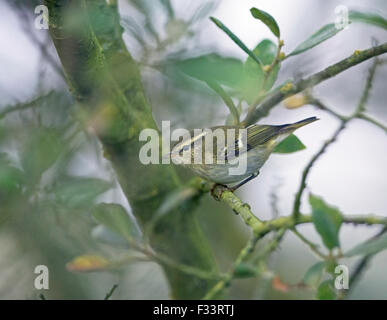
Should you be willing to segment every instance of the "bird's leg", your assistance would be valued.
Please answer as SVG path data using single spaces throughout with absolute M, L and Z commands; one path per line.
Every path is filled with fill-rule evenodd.
M 244 180 L 235 186 L 233 187 L 229 187 L 223 184 L 215 183 L 211 189 L 210 194 L 217 200 L 219 200 L 222 193 L 222 192 L 227 190 L 233 192 L 251 180 L 255 178 L 259 175 L 259 171 L 257 171 L 249 177 Z M 217 188 L 219 189 L 221 190 L 217 190 Z
M 210 193 L 214 198 L 214 199 L 219 200 L 219 196 L 215 193 L 216 189 L 220 187 L 221 188 L 224 190 L 228 190 L 229 188 L 225 185 L 217 183 L 214 183 L 213 187 L 211 188 Z
M 259 171 L 256 172 L 251 175 L 251 176 L 240 182 L 240 183 L 233 187 L 229 188 L 228 189 L 233 192 L 251 180 L 255 178 L 259 175 Z

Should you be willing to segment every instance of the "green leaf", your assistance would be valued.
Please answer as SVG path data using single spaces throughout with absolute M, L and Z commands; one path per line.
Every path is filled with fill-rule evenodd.
M 296 152 L 302 150 L 306 148 L 304 144 L 293 134 L 290 134 L 289 136 L 282 141 L 274 148 L 273 152 L 276 153 L 281 153 L 283 154 Z
M 229 57 L 225 57 L 212 53 L 179 61 L 172 61 L 168 64 L 174 69 L 198 80 L 208 83 L 212 82 L 230 88 L 233 94 L 249 102 L 255 99 L 258 93 L 261 88 L 264 77 L 264 73 L 261 67 L 257 65 L 253 58 L 249 56 L 244 63 L 237 59 Z M 258 44 L 254 50 L 254 54 L 266 65 L 271 65 L 276 56 L 277 50 L 277 45 L 272 41 L 268 39 L 264 39 Z M 272 71 L 263 88 L 266 91 L 270 90 L 275 82 L 281 65 L 277 65 Z
M 289 54 L 288 53 L 288 57 L 296 55 L 306 51 L 310 49 L 327 40 L 335 35 L 343 29 L 339 29 L 335 27 L 335 24 L 331 23 L 324 26 L 316 32 L 306 40 L 300 44 Z
M 261 21 L 271 30 L 274 35 L 278 38 L 280 37 L 280 30 L 277 23 L 273 17 L 268 13 L 262 10 L 258 9 L 254 7 L 250 9 L 250 11 L 253 17 Z
M 235 87 L 241 82 L 244 75 L 243 72 L 243 63 L 239 60 L 234 58 L 224 57 L 214 53 L 205 55 L 174 62 L 173 63 L 176 68 L 189 76 L 205 82 L 214 82 L 231 87 Z
M 321 199 L 311 194 L 309 197 L 309 201 L 312 207 L 312 217 L 314 225 L 317 231 L 320 235 L 325 245 L 328 249 L 332 249 L 340 246 L 339 239 L 339 232 L 342 222 L 342 216 L 339 210 L 328 205 Z
M 318 262 L 312 266 L 308 269 L 304 276 L 303 282 L 307 285 L 316 289 L 319 285 L 323 275 L 325 267 L 325 263 L 323 262 Z
M 253 51 L 254 54 L 261 60 L 264 65 L 271 65 L 273 62 L 276 56 L 277 52 L 277 44 L 275 44 L 272 40 L 268 39 L 263 39 L 265 40 L 260 41 Z M 252 67 L 252 61 L 250 57 L 248 57 L 245 63 Z
M 57 202 L 69 208 L 75 209 L 86 208 L 90 206 L 94 202 L 97 197 L 111 188 L 112 184 L 105 180 L 94 178 L 71 177 L 67 179 L 56 187 L 53 191 L 55 195 Z
M 0 153 L 0 192 L 4 192 L 9 193 L 20 190 L 24 179 L 24 174 L 21 170 L 14 166 L 12 164 L 8 157 L 5 153 Z
M 223 31 L 243 50 L 245 52 L 257 63 L 261 66 L 262 66 L 262 63 L 258 57 L 254 55 L 254 53 L 249 49 L 247 47 L 240 39 L 219 20 L 213 17 L 210 17 L 211 21 L 212 21 Z
M 160 0 L 161 3 L 166 11 L 168 15 L 169 20 L 174 18 L 174 11 L 172 6 L 170 0 Z
M 250 103 L 256 98 L 258 93 L 261 88 L 264 77 L 264 73 L 261 67 L 257 65 L 251 57 L 248 57 L 245 62 L 244 67 L 244 74 L 243 81 L 239 83 L 239 88 L 238 90 L 242 93 L 242 97 Z M 271 65 L 276 57 L 277 51 L 277 45 L 272 41 L 268 39 L 264 39 L 257 45 L 253 51 L 254 54 L 261 60 L 264 65 Z M 272 71 L 263 88 L 264 91 L 266 92 L 270 90 L 275 82 L 280 68 L 279 63 Z
M 338 265 L 337 261 L 336 261 L 332 259 L 329 259 L 325 261 L 325 268 L 327 273 L 334 274 L 335 272 L 335 270 Z
M 46 128 L 44 128 L 32 132 L 25 143 L 24 149 L 21 154 L 21 163 L 30 184 L 34 184 L 40 181 L 41 175 L 54 164 L 57 159 L 58 158 L 62 148 L 61 142 L 54 130 Z
M 371 25 L 372 25 L 383 28 L 383 29 L 387 29 L 387 20 L 380 15 L 375 13 L 367 12 L 362 12 L 354 10 L 350 10 L 349 14 L 349 18 L 351 21 L 365 23 Z
M 4 126 L 1 125 L 1 122 L 0 124 L 0 142 L 2 142 L 7 137 L 8 133 L 6 129 L 5 130 Z
M 243 278 L 252 277 L 257 275 L 257 271 L 255 267 L 252 265 L 245 263 L 242 262 L 237 265 L 234 271 L 234 277 L 239 278 Z
M 96 240 L 102 243 L 109 245 L 113 247 L 124 248 L 129 248 L 128 242 L 122 237 L 115 232 L 103 225 L 99 225 L 95 227 L 94 227 L 91 232 L 91 236 Z
M 318 287 L 317 294 L 316 298 L 320 300 L 333 300 L 337 298 L 336 292 L 333 285 L 333 281 L 331 280 L 327 280 L 323 282 L 322 282 L 320 286 Z
M 230 112 L 230 113 L 227 117 L 225 123 L 225 125 L 230 125 L 230 126 L 234 124 L 235 119 L 234 115 Z M 236 105 L 236 109 L 238 114 L 238 118 L 240 118 L 240 116 L 242 113 L 242 105 L 240 102 L 240 105 L 239 103 L 237 107 Z
M 139 237 L 139 234 L 133 220 L 129 216 L 125 209 L 121 205 L 117 204 L 109 203 L 102 203 L 95 206 L 92 210 L 92 216 L 100 223 L 124 238 L 127 239 L 135 237 Z
M 383 250 L 387 249 L 387 234 L 380 235 L 382 236 L 369 240 L 356 246 L 346 253 L 345 256 L 350 257 L 358 255 L 364 255 L 375 254 Z

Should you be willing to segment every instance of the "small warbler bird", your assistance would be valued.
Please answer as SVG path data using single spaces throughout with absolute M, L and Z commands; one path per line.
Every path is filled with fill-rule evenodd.
M 257 176 L 261 168 L 277 145 L 297 129 L 319 119 L 315 117 L 311 117 L 291 124 L 275 125 L 252 125 L 246 128 L 242 128 L 237 126 L 220 126 L 204 129 L 201 133 L 194 135 L 192 131 L 189 139 L 183 139 L 172 146 L 170 156 L 173 162 L 188 168 L 201 177 L 217 184 L 226 187 L 227 184 L 241 182 L 233 187 L 228 187 L 228 189 L 233 191 Z M 232 174 L 230 169 L 237 167 L 243 156 L 246 160 L 244 170 Z M 214 133 L 219 131 L 224 134 L 226 142 L 219 146 L 219 142 L 218 138 Z M 207 147 L 206 142 L 206 137 L 209 139 L 212 146 Z M 229 133 L 235 131 L 230 135 Z

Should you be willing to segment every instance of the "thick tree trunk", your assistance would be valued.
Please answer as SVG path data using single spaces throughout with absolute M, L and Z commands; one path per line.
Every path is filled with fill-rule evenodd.
M 50 16 L 50 32 L 67 77 L 69 87 L 75 97 L 82 104 L 86 121 L 93 126 L 103 145 L 106 157 L 112 162 L 122 187 L 134 213 L 142 226 L 148 223 L 166 195 L 177 187 L 179 183 L 172 167 L 164 165 L 143 166 L 139 160 L 140 143 L 138 137 L 140 131 L 145 128 L 156 128 L 151 109 L 145 97 L 137 65 L 130 55 L 122 40 L 122 30 L 115 0 L 107 4 L 106 0 L 45 0 Z M 192 203 L 187 209 L 175 210 L 167 215 L 158 224 L 151 239 L 151 245 L 158 252 L 162 252 L 176 261 L 209 271 L 214 271 L 216 267 L 212 254 L 192 212 L 194 207 Z M 189 299 L 202 297 L 213 284 L 212 281 L 196 278 L 173 269 L 163 266 L 171 288 L 173 298 Z

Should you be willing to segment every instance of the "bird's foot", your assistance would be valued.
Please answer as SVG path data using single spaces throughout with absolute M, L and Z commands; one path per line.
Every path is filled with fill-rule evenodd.
M 233 188 L 230 188 L 225 185 L 221 184 L 215 183 L 211 189 L 210 193 L 215 200 L 220 201 L 222 194 L 225 191 L 229 191 L 233 192 Z

